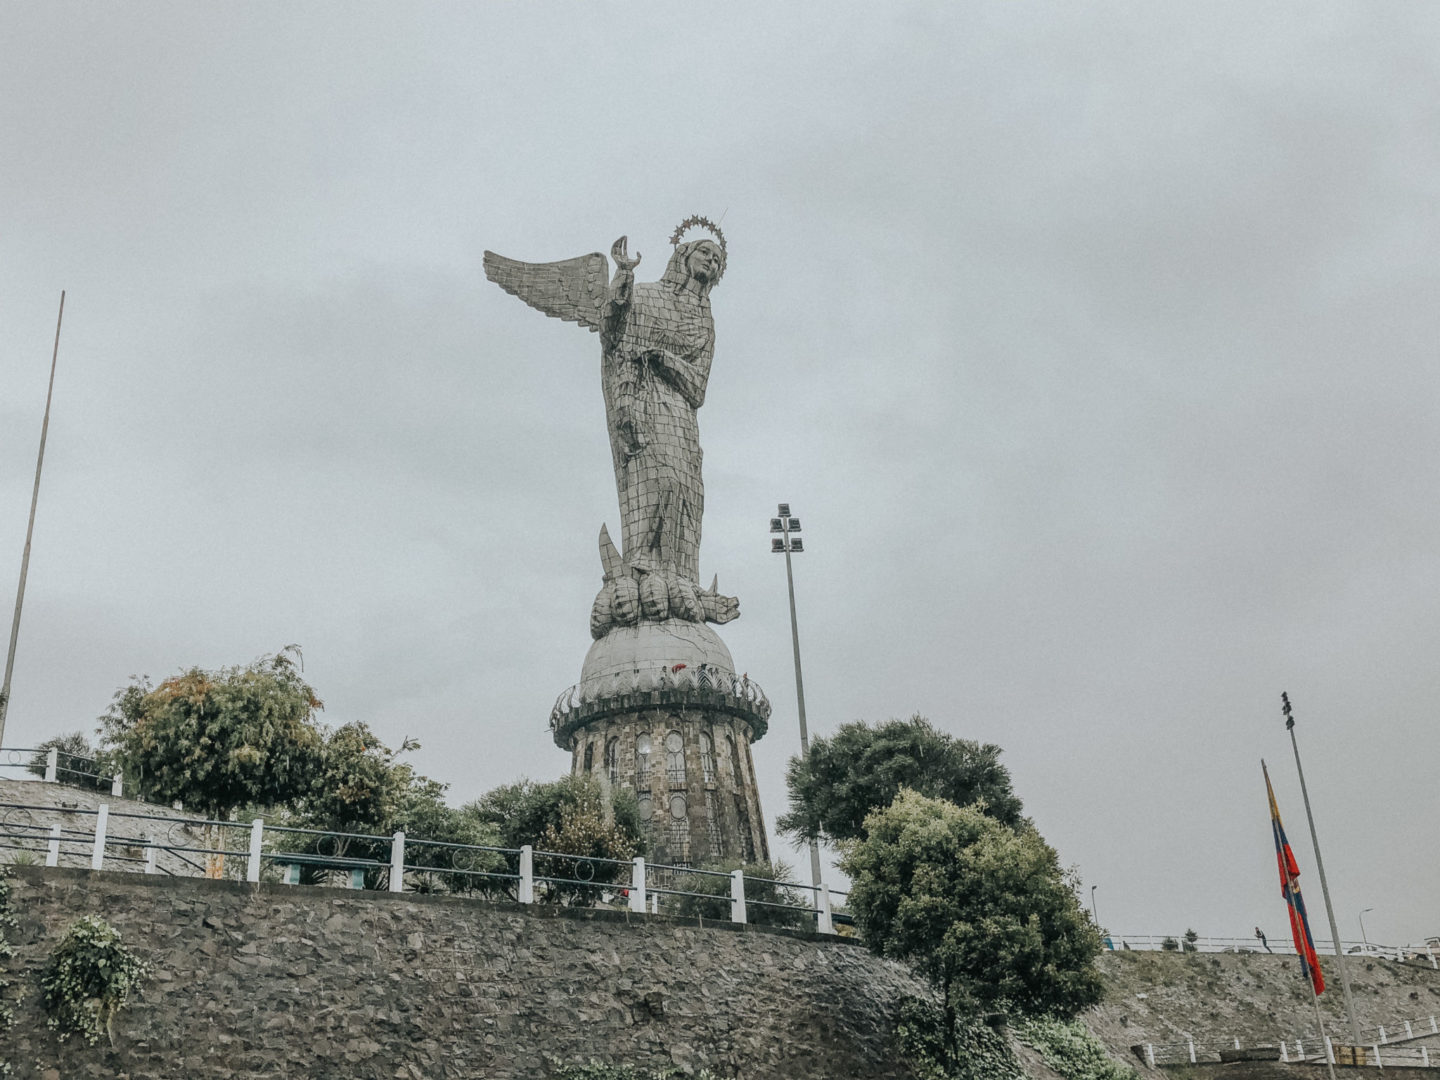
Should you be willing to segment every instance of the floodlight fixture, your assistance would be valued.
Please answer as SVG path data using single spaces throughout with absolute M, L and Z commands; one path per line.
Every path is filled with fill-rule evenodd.
M 770 533 L 779 533 L 784 531 L 784 524 L 781 518 L 776 517 L 770 519 Z
M 788 518 L 790 515 L 790 508 L 788 503 L 779 503 L 777 511 L 780 517 Z
M 784 553 L 786 550 L 785 541 L 779 537 L 772 540 L 772 553 Z
M 790 540 L 790 552 L 799 553 L 804 551 L 803 538 L 795 537 Z

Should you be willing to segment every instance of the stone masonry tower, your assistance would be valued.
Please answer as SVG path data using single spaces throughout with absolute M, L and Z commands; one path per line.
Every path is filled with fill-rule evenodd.
M 710 625 L 738 618 L 738 600 L 700 585 L 698 562 L 704 498 L 697 416 L 705 397 L 715 341 L 709 294 L 725 272 L 727 254 L 723 233 L 707 219 L 696 217 L 683 222 L 671 238 L 673 252 L 660 281 L 636 284 L 625 237 L 612 244 L 615 273 L 602 253 L 546 264 L 523 263 L 485 252 L 487 278 L 546 314 L 582 325 L 601 336 L 602 386 L 619 502 L 622 550 L 617 550 L 605 525 L 600 530 L 602 586 L 589 615 L 593 643 L 584 661 L 580 681 L 559 696 L 549 720 L 555 743 L 572 754 L 572 771 L 592 773 L 636 792 L 649 837 L 653 862 L 674 865 L 769 859 L 750 746 L 765 733 L 771 706 L 758 686 L 736 670 L 729 651 Z M 692 226 L 704 228 L 715 237 L 681 242 Z

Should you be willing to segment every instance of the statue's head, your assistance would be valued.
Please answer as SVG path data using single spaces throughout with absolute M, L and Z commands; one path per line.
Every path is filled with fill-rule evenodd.
M 675 247 L 662 279 L 676 289 L 681 288 L 693 282 L 704 297 L 723 276 L 726 266 L 726 251 L 724 238 L 717 225 L 702 217 L 692 217 L 683 222 L 674 232 L 671 241 Z M 680 238 L 690 227 L 698 225 L 708 229 L 717 239 L 704 238 L 681 243 Z

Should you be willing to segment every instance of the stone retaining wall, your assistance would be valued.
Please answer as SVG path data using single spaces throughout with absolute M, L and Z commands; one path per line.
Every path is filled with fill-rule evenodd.
M 16 952 L 7 968 L 24 994 L 12 1030 L 0 1033 L 0 1054 L 22 1078 L 173 1080 L 178 1077 L 436 1078 L 477 1077 L 510 1080 L 547 1076 L 547 1058 L 713 1069 L 738 1080 L 856 1080 L 907 1077 L 891 1050 L 894 1002 L 903 995 L 927 992 L 908 971 L 844 940 L 803 933 L 598 910 L 499 904 L 462 898 L 365 892 L 19 866 L 12 870 Z M 87 912 L 104 916 L 155 968 L 153 979 L 116 1020 L 113 1046 L 58 1041 L 45 1026 L 37 974 L 70 922 Z

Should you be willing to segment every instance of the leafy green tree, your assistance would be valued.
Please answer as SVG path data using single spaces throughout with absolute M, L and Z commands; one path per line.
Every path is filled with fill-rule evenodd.
M 26 768 L 33 775 L 44 777 L 47 772 L 49 749 L 57 749 L 57 780 L 61 783 L 83 788 L 108 791 L 116 768 L 111 756 L 94 748 L 84 734 L 78 731 L 48 738 L 39 743 Z
M 739 868 L 746 878 L 747 920 L 751 924 L 813 929 L 814 919 L 810 911 L 811 893 L 787 888 L 773 882 L 791 880 L 794 871 L 784 863 L 759 862 L 747 864 L 732 861 L 705 865 L 702 869 L 729 874 Z M 690 874 L 681 877 L 676 887 L 688 893 L 705 894 L 701 896 L 688 895 L 676 897 L 672 910 L 674 914 L 689 917 L 701 917 L 715 921 L 730 920 L 730 883 L 729 877 L 717 877 L 710 874 Z
M 1094 963 L 1101 949 L 1100 936 L 1076 898 L 1073 880 L 1060 869 L 1056 855 L 1029 823 L 1013 830 L 973 806 L 963 807 L 905 790 L 885 809 L 874 811 L 865 821 L 866 838 L 849 844 L 839 865 L 852 879 L 849 903 L 868 946 L 879 954 L 907 961 L 939 989 L 946 1012 L 946 1031 L 953 1034 L 959 1013 L 1009 1007 L 1026 1014 L 1069 1017 L 1101 1000 L 1103 984 Z
M 597 901 L 607 886 L 624 887 L 629 881 L 629 867 L 622 865 L 645 849 L 636 797 L 629 790 L 603 786 L 594 776 L 582 774 L 543 784 L 525 780 L 495 789 L 465 807 L 463 812 L 495 827 L 505 848 L 517 848 L 529 844 L 536 850 L 566 857 L 537 856 L 534 869 L 537 877 L 565 879 L 541 884 L 540 895 L 552 901 L 570 904 Z
M 300 676 L 292 647 L 250 665 L 209 671 L 194 667 L 153 687 L 143 678 L 117 692 L 109 710 L 101 718 L 103 738 L 142 797 L 163 802 L 179 801 L 211 818 L 222 820 L 238 807 L 295 804 L 310 792 L 323 750 L 322 734 L 314 716 L 324 705 Z
M 312 785 L 295 807 L 282 809 L 274 824 L 319 831 L 323 834 L 274 832 L 279 850 L 309 855 L 368 860 L 385 865 L 366 871 L 366 886 L 377 889 L 387 880 L 391 834 L 400 829 L 407 834 L 406 866 L 427 868 L 411 878 L 410 885 L 418 891 L 468 892 L 486 888 L 490 879 L 468 871 L 503 872 L 504 860 L 497 853 L 459 850 L 448 845 L 498 846 L 498 831 L 444 802 L 447 785 L 419 774 L 399 756 L 420 747 L 414 740 L 405 740 L 397 751 L 390 748 L 365 723 L 353 722 L 325 733 Z M 322 880 L 326 872 L 324 865 L 302 866 L 301 882 L 312 883 Z
M 792 758 L 786 774 L 791 808 L 776 821 L 778 830 L 799 840 L 822 839 L 832 843 L 864 837 L 867 814 L 889 805 L 903 787 L 960 805 L 979 804 L 984 813 L 1007 826 L 1022 824 L 1022 803 L 1012 790 L 1009 773 L 999 761 L 1000 747 L 951 736 L 935 728 L 930 721 L 918 715 L 906 720 L 893 720 L 873 726 L 859 721 L 843 725 L 832 736 L 814 739 L 807 759 Z

